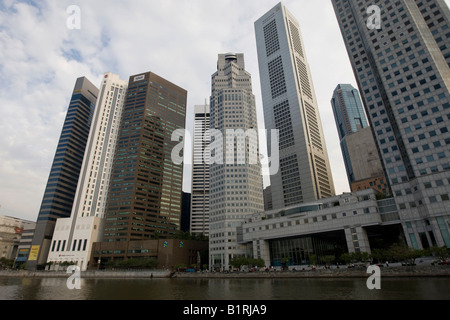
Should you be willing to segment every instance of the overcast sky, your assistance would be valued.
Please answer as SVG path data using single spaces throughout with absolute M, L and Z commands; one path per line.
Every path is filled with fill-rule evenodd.
M 79 76 L 85 76 L 98 86 L 104 73 L 109 71 L 118 74 L 127 81 L 130 75 L 151 71 L 188 90 L 188 129 L 191 125 L 193 106 L 209 99 L 211 76 L 216 70 L 218 53 L 235 52 L 244 53 L 246 70 L 252 74 L 253 90 L 256 97 L 260 126 L 263 126 L 262 107 L 254 29 L 254 22 L 280 1 L 269 0 L 151 0 L 113 1 L 102 0 L 88 1 L 22 1 L 0 0 L 0 214 L 36 221 L 53 159 L 75 81 Z M 285 0 L 284 4 L 299 21 L 301 27 L 319 106 L 337 195 L 349 189 L 330 101 L 334 88 L 340 83 L 356 84 L 330 0 Z M 65 11 L 71 4 L 80 7 L 81 29 L 69 29 L 66 22 L 70 15 Z M 190 191 L 190 177 L 184 183 L 184 191 Z

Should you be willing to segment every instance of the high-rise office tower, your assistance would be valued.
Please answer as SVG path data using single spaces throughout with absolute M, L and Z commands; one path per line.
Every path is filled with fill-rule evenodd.
M 102 223 L 104 215 L 117 139 L 127 87 L 127 82 L 120 79 L 118 75 L 107 72 L 104 76 L 100 85 L 100 90 L 87 143 L 71 214 L 70 218 L 59 218 L 57 221 L 48 260 L 52 262 L 62 262 L 67 261 L 76 262 L 83 271 L 88 267 L 92 243 L 100 241 Z
M 204 153 L 209 142 L 209 136 L 208 131 L 210 128 L 210 106 L 206 104 L 204 105 L 198 105 L 194 106 L 193 160 L 192 167 L 192 179 L 190 221 L 190 232 L 194 234 L 197 233 L 201 233 L 205 235 L 209 235 L 209 164 L 203 159 Z
M 397 204 L 404 232 L 409 246 L 419 248 L 435 245 L 450 247 L 450 239 L 448 206 L 450 202 L 450 134 L 449 130 L 450 104 L 450 48 L 449 41 L 450 11 L 443 0 L 429 1 L 418 1 L 406 0 L 375 2 L 366 0 L 362 1 L 332 0 L 336 15 L 369 120 L 387 176 Z
M 180 222 L 182 206 L 182 190 L 183 164 L 172 162 L 172 150 L 181 142 L 172 140 L 172 134 L 176 129 L 185 129 L 187 91 L 159 76 L 150 72 L 130 76 L 119 131 L 115 157 L 111 177 L 110 189 L 107 201 L 102 241 L 114 243 L 118 246 L 127 244 L 131 241 L 170 237 L 180 230 Z M 126 257 L 128 253 L 125 248 L 118 256 Z
M 273 208 L 275 209 L 304 202 L 314 201 L 323 198 L 333 196 L 335 192 L 320 116 L 309 66 L 298 22 L 281 2 L 255 22 L 256 38 L 265 124 L 266 130 L 279 129 L 279 171 L 270 177 L 272 194 Z M 268 138 L 268 151 L 271 152 L 271 138 Z
M 218 54 L 217 70 L 212 76 L 212 86 L 210 102 L 210 113 L 211 143 L 207 152 L 211 155 L 211 159 L 204 159 L 210 163 L 210 224 L 209 228 L 210 267 L 228 269 L 230 260 L 237 255 L 247 255 L 246 246 L 239 244 L 240 228 L 248 215 L 264 211 L 262 174 L 259 153 L 256 109 L 254 96 L 252 90 L 251 75 L 245 70 L 244 57 L 242 53 Z
M 80 77 L 76 81 L 58 144 L 37 220 L 36 229 L 32 243 L 32 248 L 25 268 L 31 270 L 36 269 L 38 265 L 42 265 L 46 263 L 55 226 L 57 219 L 70 216 L 81 168 L 96 102 L 99 89 L 84 77 Z
M 331 103 L 338 131 L 339 137 L 341 140 L 347 135 L 369 126 L 364 110 L 358 90 L 349 84 L 339 84 L 334 91 Z
M 334 91 L 331 101 L 332 108 L 335 119 L 345 166 L 351 190 L 355 191 L 368 188 L 372 188 L 381 193 L 389 194 L 389 190 L 372 132 L 367 120 L 358 90 L 349 84 L 339 84 Z

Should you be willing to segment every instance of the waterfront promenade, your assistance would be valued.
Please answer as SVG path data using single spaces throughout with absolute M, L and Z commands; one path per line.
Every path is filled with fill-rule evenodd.
M 110 279 L 114 278 L 121 279 L 128 278 L 132 279 L 141 278 L 181 278 L 185 279 L 220 278 L 252 278 L 250 279 L 265 278 L 366 278 L 370 275 L 364 265 L 352 268 L 343 267 L 337 268 L 321 268 L 300 270 L 278 271 L 268 271 L 240 272 L 176 272 L 168 270 L 117 270 L 113 271 L 105 270 L 85 271 L 80 273 L 81 278 L 102 279 Z M 450 277 L 450 265 L 427 265 L 425 266 L 398 266 L 380 267 L 382 277 Z M 37 271 L 15 270 L 4 270 L 0 272 L 0 277 L 21 278 L 57 278 L 62 277 L 66 278 L 71 275 L 65 271 Z

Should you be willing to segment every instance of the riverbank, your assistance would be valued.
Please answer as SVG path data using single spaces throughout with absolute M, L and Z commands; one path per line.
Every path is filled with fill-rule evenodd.
M 187 273 L 176 273 L 171 277 L 176 278 L 366 278 L 370 275 L 365 267 L 358 267 L 356 268 L 343 268 L 323 269 L 296 271 L 274 271 L 268 272 L 264 271 L 248 272 L 220 273 L 207 272 Z M 450 277 L 450 266 L 432 266 L 426 267 L 403 266 L 399 267 L 380 267 L 382 277 Z
M 90 278 L 99 279 L 103 278 L 107 279 L 116 278 L 118 279 L 123 278 L 169 278 L 174 274 L 169 270 L 143 270 L 141 271 L 129 270 L 111 271 L 101 270 L 96 270 L 92 271 L 88 271 L 80 272 L 80 278 Z M 61 277 L 66 278 L 70 276 L 73 272 L 69 273 L 65 271 L 39 271 L 17 270 L 6 270 L 0 271 L 0 278 L 4 277 L 15 278 L 59 278 Z
M 366 278 L 370 275 L 365 267 L 356 267 L 354 268 L 339 268 L 308 270 L 288 271 L 277 271 L 233 272 L 229 273 L 215 272 L 172 272 L 169 270 L 148 270 L 138 271 L 134 270 L 108 271 L 103 270 L 85 271 L 80 273 L 81 278 L 108 279 L 114 278 L 118 279 L 155 278 L 205 279 L 210 278 L 248 278 L 252 279 L 259 278 L 355 278 Z M 450 277 L 450 266 L 446 265 L 441 265 L 437 266 L 407 266 L 385 267 L 380 268 L 382 277 Z M 6 271 L 4 270 L 0 272 L 0 277 L 19 278 L 57 278 L 62 277 L 66 278 L 70 275 L 64 271 L 40 271 L 12 270 Z

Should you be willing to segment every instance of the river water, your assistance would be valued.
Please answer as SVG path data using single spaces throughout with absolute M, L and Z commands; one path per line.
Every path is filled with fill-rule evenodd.
M 69 289 L 66 278 L 0 278 L 0 300 L 151 300 L 450 300 L 450 278 L 425 277 L 423 278 L 381 278 L 381 289 L 368 289 L 365 278 L 347 278 L 341 279 L 319 278 L 291 279 L 173 279 L 166 278 L 140 279 L 81 279 L 80 288 Z

